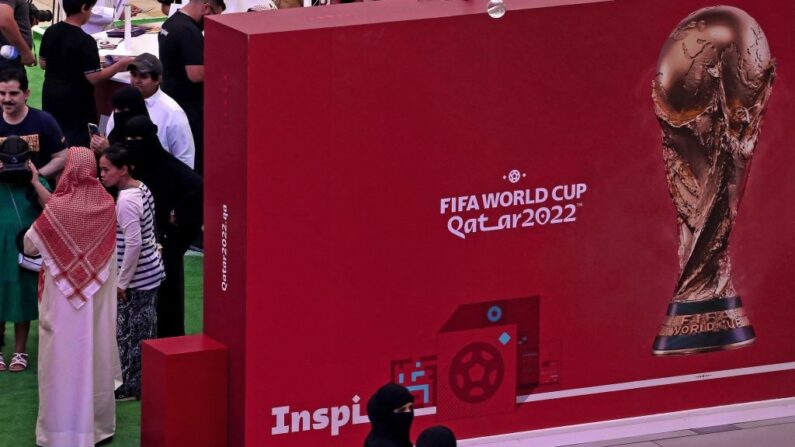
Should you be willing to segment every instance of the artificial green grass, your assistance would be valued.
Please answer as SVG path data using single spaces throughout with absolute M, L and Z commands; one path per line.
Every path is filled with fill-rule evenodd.
M 28 346 L 30 365 L 27 371 L 19 373 L 0 372 L 0 446 L 35 446 L 35 429 L 38 407 L 38 391 L 36 383 L 38 343 L 38 324 L 33 321 Z M 190 334 L 202 332 L 203 293 L 202 288 L 202 265 L 203 257 L 187 256 L 185 260 L 185 304 L 186 332 Z M 117 428 L 112 447 L 140 447 L 140 401 L 117 402 Z M 5 330 L 7 345 L 4 349 L 5 359 L 9 362 L 13 348 L 13 324 L 7 323 Z
M 37 65 L 33 67 L 27 67 L 26 70 L 29 82 L 30 96 L 28 100 L 28 105 L 41 110 L 41 96 L 44 77 L 44 71 Z M 34 46 L 37 50 L 40 46 L 41 36 L 34 34 Z

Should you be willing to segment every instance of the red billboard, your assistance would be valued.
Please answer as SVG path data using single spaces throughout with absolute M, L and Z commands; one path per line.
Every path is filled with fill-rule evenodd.
M 788 0 L 733 0 L 728 8 L 703 0 L 621 0 L 602 2 L 506 1 L 507 13 L 497 20 L 486 14 L 486 1 L 379 2 L 217 17 L 207 23 L 205 333 L 230 347 L 230 446 L 360 446 L 367 432 L 366 399 L 389 380 L 406 385 L 416 396 L 415 432 L 441 422 L 466 438 L 795 396 L 795 276 L 791 262 L 795 247 L 795 183 L 787 174 L 795 162 L 793 118 L 795 114 L 795 2 Z

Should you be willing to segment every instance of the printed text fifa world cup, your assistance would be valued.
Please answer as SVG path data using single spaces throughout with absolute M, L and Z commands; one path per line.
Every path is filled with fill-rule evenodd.
M 547 187 L 540 187 L 490 193 L 464 195 L 442 198 L 440 202 L 440 215 L 450 215 L 447 221 L 447 230 L 455 236 L 464 239 L 471 234 L 548 225 L 576 222 L 578 208 L 582 205 L 582 199 L 587 190 L 585 182 Z M 511 212 L 488 216 L 488 211 L 520 208 Z

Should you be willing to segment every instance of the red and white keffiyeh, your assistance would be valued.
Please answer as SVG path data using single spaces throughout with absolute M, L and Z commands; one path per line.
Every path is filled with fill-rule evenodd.
M 116 213 L 113 199 L 102 186 L 96 176 L 96 160 L 93 151 L 82 147 L 71 147 L 67 153 L 67 161 L 57 186 L 42 214 L 32 225 L 40 242 L 36 244 L 42 252 L 48 273 L 53 275 L 56 285 L 75 308 L 79 308 L 90 299 L 108 278 L 109 261 L 115 249 Z

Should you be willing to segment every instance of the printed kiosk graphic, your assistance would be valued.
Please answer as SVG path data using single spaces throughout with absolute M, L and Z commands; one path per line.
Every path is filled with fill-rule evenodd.
M 516 396 L 531 391 L 538 383 L 538 297 L 478 303 L 465 305 L 457 309 L 440 331 L 437 340 L 440 376 L 437 410 L 438 418 L 442 420 L 456 419 L 489 414 L 509 413 L 516 410 Z
M 795 308 L 792 304 L 795 205 L 794 152 L 795 80 L 795 2 L 788 0 L 732 0 L 720 8 L 711 0 L 505 0 L 506 14 L 497 20 L 486 14 L 487 0 L 370 2 L 220 16 L 206 19 L 206 140 L 204 332 L 229 350 L 228 446 L 238 447 L 336 447 L 361 445 L 369 429 L 365 406 L 371 394 L 389 380 L 407 385 L 417 399 L 412 438 L 431 425 L 448 424 L 461 440 L 756 402 L 761 405 L 795 397 Z M 661 330 L 662 305 L 670 304 Z

